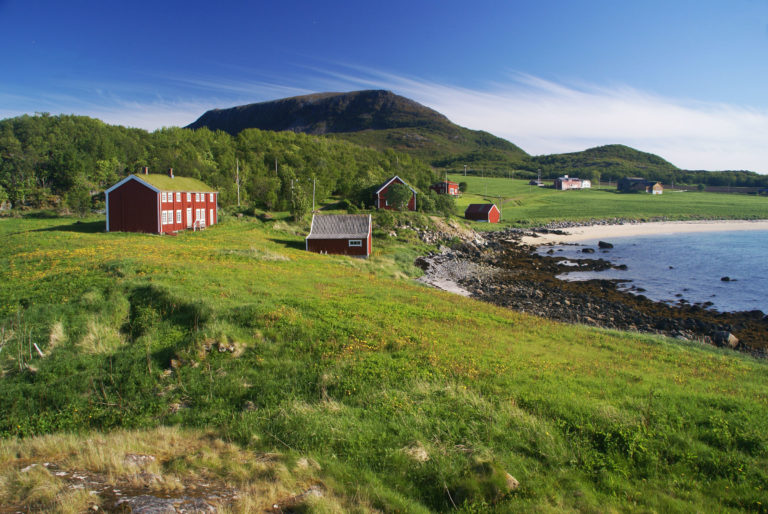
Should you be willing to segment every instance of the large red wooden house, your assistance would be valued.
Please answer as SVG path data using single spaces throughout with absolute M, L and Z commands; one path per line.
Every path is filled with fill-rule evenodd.
M 408 184 L 403 180 L 397 176 L 393 176 L 377 189 L 374 194 L 375 196 L 374 200 L 376 208 L 392 210 L 395 207 L 388 204 L 387 197 L 387 192 L 392 185 L 398 183 L 407 186 L 412 191 L 412 195 L 407 205 L 407 210 L 414 211 L 416 210 L 416 191 Z
M 497 206 L 494 204 L 486 203 L 488 204 L 470 204 L 465 211 L 465 219 L 494 223 L 498 223 L 500 219 L 500 212 Z
M 434 190 L 437 194 L 447 194 L 453 196 L 458 196 L 460 192 L 459 188 L 459 184 L 452 181 L 446 180 L 444 181 L 438 182 L 430 186 L 430 189 Z
M 313 215 L 310 232 L 306 239 L 306 249 L 313 252 L 349 255 L 363 257 L 368 257 L 372 250 L 372 228 L 371 215 L 317 215 Z
M 146 167 L 140 175 L 131 175 L 106 190 L 106 231 L 140 232 L 161 234 L 172 233 L 186 229 L 200 229 L 217 223 L 217 208 L 218 192 L 196 179 L 184 177 L 175 177 L 171 168 L 167 175 L 148 173 Z

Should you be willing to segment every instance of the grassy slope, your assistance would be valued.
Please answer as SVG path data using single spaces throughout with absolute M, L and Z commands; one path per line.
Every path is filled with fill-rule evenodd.
M 372 147 L 380 150 L 391 149 L 408 153 L 439 168 L 461 168 L 465 164 L 475 169 L 480 168 L 508 169 L 514 167 L 528 157 L 527 153 L 512 143 L 482 131 L 475 131 L 451 124 L 437 124 L 431 127 L 399 128 L 328 134 L 329 137 L 344 139 L 359 145 Z
M 660 217 L 675 219 L 768 219 L 768 201 L 765 197 L 697 192 L 666 192 L 661 195 L 635 194 L 618 194 L 614 188 L 584 190 L 560 191 L 528 185 L 527 180 L 449 175 L 449 179 L 459 182 L 464 181 L 468 184 L 468 193 L 457 200 L 458 211 L 463 212 L 467 204 L 502 200 L 503 224 L 539 224 L 554 220 L 582 220 L 620 217 L 638 219 Z
M 375 256 L 367 261 L 302 252 L 302 235 L 279 221 L 278 226 L 232 220 L 207 231 L 170 237 L 100 233 L 103 220 L 77 224 L 68 219 L 0 220 L 0 265 L 8 272 L 0 287 L 4 347 L 0 357 L 4 369 L 0 391 L 0 433 L 8 438 L 54 432 L 156 427 L 159 423 L 214 428 L 218 435 L 254 451 L 275 451 L 314 458 L 320 465 L 317 480 L 351 504 L 391 511 L 447 510 L 463 500 L 483 511 L 493 502 L 500 510 L 611 510 L 711 511 L 748 507 L 759 510 L 768 504 L 768 436 L 766 364 L 740 355 L 652 337 L 557 324 L 394 279 L 397 246 L 375 243 Z M 22 346 L 21 355 L 37 372 L 18 371 L 20 334 L 29 334 L 48 356 L 41 360 Z M 521 488 L 508 496 L 499 491 L 505 471 L 519 479 Z M 425 463 L 408 456 L 423 448 L 430 457 Z

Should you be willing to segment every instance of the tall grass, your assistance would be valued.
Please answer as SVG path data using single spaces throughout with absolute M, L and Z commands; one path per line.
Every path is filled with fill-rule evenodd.
M 77 232 L 64 220 L 13 220 L 0 222 L 1 258 L 11 270 L 0 291 L 5 326 L 20 319 L 45 354 L 20 370 L 6 350 L 0 352 L 4 373 L 0 390 L 0 435 L 10 438 L 65 432 L 81 434 L 166 425 L 208 430 L 246 450 L 311 459 L 319 466 L 310 475 L 336 494 L 317 509 L 352 508 L 404 511 L 452 510 L 594 510 L 716 511 L 747 508 L 761 511 L 768 502 L 768 435 L 766 363 L 735 353 L 656 337 L 559 324 L 426 288 L 394 275 L 408 275 L 396 259 L 409 251 L 405 241 L 373 242 L 379 253 L 367 261 L 300 251 L 302 235 L 246 220 L 230 220 L 209 230 L 172 237 Z M 199 462 L 226 462 L 226 449 L 213 447 Z M 516 490 L 506 485 L 507 473 L 521 482 Z M 273 469 L 272 481 L 288 480 L 286 473 Z

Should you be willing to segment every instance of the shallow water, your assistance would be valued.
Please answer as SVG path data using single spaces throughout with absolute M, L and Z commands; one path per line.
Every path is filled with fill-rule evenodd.
M 577 245 L 560 245 L 552 247 L 541 247 L 538 252 L 543 255 L 551 248 L 555 251 L 553 256 L 567 259 L 603 258 L 615 265 L 626 264 L 627 270 L 608 270 L 600 272 L 568 272 L 557 277 L 566 280 L 615 279 L 626 281 L 621 288 L 657 301 L 676 303 L 683 299 L 690 303 L 712 302 L 711 308 L 724 312 L 758 310 L 768 313 L 768 231 L 735 231 L 731 232 L 688 233 L 602 239 L 614 245 L 612 249 L 602 250 L 597 247 L 598 240 L 583 241 Z M 595 254 L 584 254 L 581 250 L 586 247 L 595 249 Z M 721 281 L 726 275 L 731 281 Z

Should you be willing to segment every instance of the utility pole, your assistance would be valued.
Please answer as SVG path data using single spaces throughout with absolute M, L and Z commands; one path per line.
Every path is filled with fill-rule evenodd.
M 236 175 L 237 197 L 237 203 L 238 207 L 241 205 L 240 200 L 240 187 L 239 166 L 239 161 L 236 157 Z
M 466 178 L 467 170 L 467 166 L 465 163 L 464 168 L 464 175 Z

